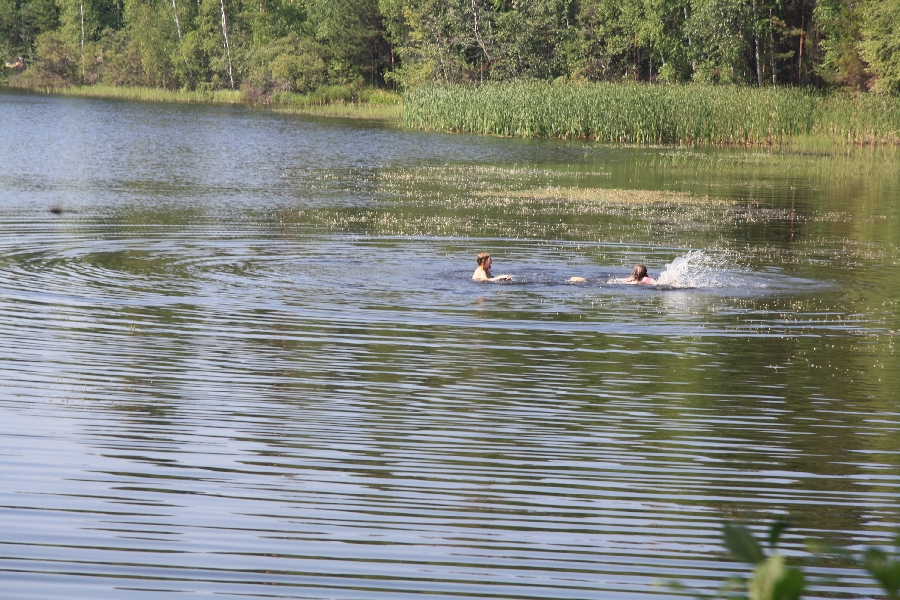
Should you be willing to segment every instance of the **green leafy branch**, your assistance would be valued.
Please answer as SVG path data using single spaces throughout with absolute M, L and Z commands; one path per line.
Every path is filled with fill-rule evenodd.
M 745 525 L 737 523 L 725 523 L 723 531 L 724 543 L 734 558 L 753 567 L 752 573 L 746 577 L 732 577 L 725 582 L 714 597 L 727 598 L 731 600 L 797 600 L 801 598 L 809 581 L 800 568 L 786 565 L 784 556 L 777 552 L 777 545 L 782 534 L 790 525 L 784 521 L 774 521 L 770 527 L 767 540 L 768 548 L 764 548 Z M 887 600 L 900 600 L 900 535 L 897 535 L 893 552 L 889 553 L 877 547 L 869 547 L 858 557 L 844 550 L 813 542 L 806 544 L 812 553 L 835 555 L 851 559 L 868 572 L 884 591 Z M 672 581 L 671 587 L 686 592 L 685 585 Z M 697 598 L 710 598 L 698 594 Z

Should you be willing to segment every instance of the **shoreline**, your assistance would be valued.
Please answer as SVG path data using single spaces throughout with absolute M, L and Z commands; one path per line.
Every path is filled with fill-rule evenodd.
M 53 88 L 35 88 L 0 84 L 2 88 L 25 93 L 92 98 L 116 99 L 147 102 L 193 104 L 220 104 L 241 105 L 256 109 L 304 115 L 401 122 L 402 104 L 381 102 L 319 102 L 309 98 L 313 95 L 290 94 L 281 94 L 276 101 L 261 102 L 249 100 L 242 90 L 187 91 L 137 87 L 97 86 L 77 86 Z
M 276 93 L 262 101 L 250 99 L 242 90 L 183 91 L 141 87 L 83 86 L 36 88 L 0 83 L 0 88 L 23 93 L 188 104 L 232 104 L 290 114 L 391 122 L 412 130 L 531 139 L 565 140 L 641 146 L 738 147 L 772 148 L 791 152 L 824 154 L 864 147 L 900 148 L 900 98 L 874 94 L 818 93 L 798 88 L 760 88 L 615 84 L 557 84 L 513 82 L 478 86 L 426 86 L 404 94 L 364 88 L 354 94 L 347 88 L 339 88 L 336 97 L 325 88 L 308 94 Z M 357 101 L 369 97 L 375 101 Z

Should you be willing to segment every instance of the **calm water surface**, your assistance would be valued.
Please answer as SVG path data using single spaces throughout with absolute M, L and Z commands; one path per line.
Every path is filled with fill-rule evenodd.
M 808 561 L 802 542 L 811 536 L 855 548 L 886 543 L 900 528 L 900 361 L 894 349 L 900 329 L 900 159 L 895 151 L 789 154 L 756 149 L 620 148 L 576 142 L 542 142 L 407 132 L 390 125 L 301 117 L 235 107 L 161 105 L 1 93 L 0 108 L 0 598 L 147 598 L 179 593 L 249 597 L 331 598 L 476 597 L 531 598 L 656 598 L 670 596 L 669 578 L 706 590 L 743 568 L 728 559 L 719 539 L 723 521 L 740 519 L 761 526 L 778 517 L 793 521 L 784 549 L 799 562 Z M 841 582 L 819 585 L 813 595 L 878 595 L 865 575 L 848 564 L 810 565 Z M 510 284 L 475 284 L 469 278 L 481 250 L 493 252 L 495 273 L 513 273 Z M 617 284 L 638 261 L 671 285 L 653 288 Z

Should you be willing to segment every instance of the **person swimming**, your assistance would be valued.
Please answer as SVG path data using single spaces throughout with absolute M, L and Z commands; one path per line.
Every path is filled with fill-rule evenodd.
M 635 265 L 633 272 L 629 277 L 624 280 L 624 283 L 629 284 L 652 285 L 657 284 L 657 281 L 648 276 L 646 265 L 640 264 Z
M 486 252 L 482 252 L 477 257 L 477 262 L 478 266 L 472 275 L 472 279 L 476 281 L 508 281 L 512 279 L 511 275 L 505 274 L 504 275 L 492 276 L 490 269 L 491 269 L 492 258 L 490 254 Z

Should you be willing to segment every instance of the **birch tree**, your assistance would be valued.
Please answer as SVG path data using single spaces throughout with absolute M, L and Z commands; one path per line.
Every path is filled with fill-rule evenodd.
M 228 69 L 228 76 L 231 89 L 235 87 L 233 75 L 233 69 L 231 51 L 231 47 L 229 42 L 225 6 L 225 0 L 221 0 L 219 1 L 221 12 L 221 26 L 224 43 L 224 47 L 226 52 Z

